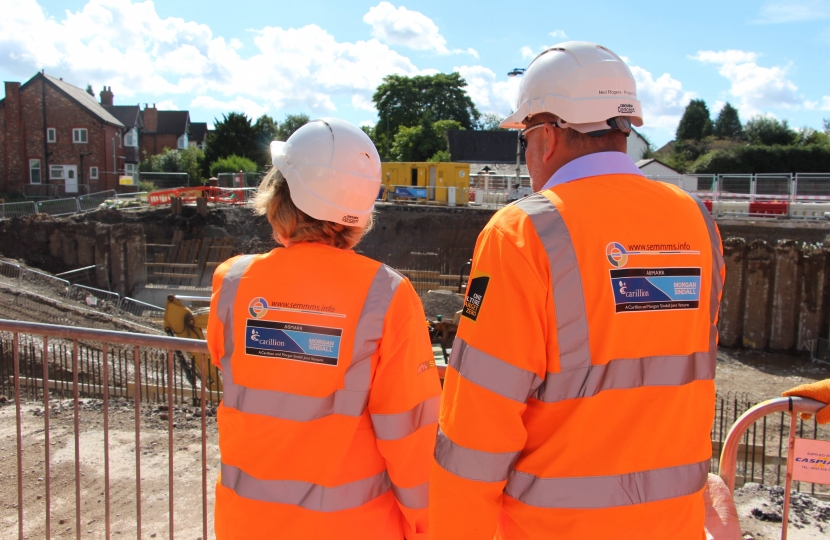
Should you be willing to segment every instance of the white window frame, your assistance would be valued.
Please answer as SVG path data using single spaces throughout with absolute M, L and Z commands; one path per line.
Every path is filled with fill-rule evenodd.
M 42 184 L 42 178 L 41 159 L 29 159 L 29 172 L 30 184 Z M 37 172 L 37 181 L 34 181 L 34 173 L 35 169 Z
M 49 180 L 56 180 L 65 179 L 65 169 L 63 165 L 49 165 Z
M 177 145 L 178 149 L 187 149 L 188 147 L 189 142 L 187 133 L 184 133 L 183 135 L 179 137 L 177 141 Z
M 138 136 L 137 131 L 134 127 L 125 133 L 124 138 L 124 147 L 131 147 L 135 148 L 138 147 Z
M 56 143 L 57 141 L 56 132 L 56 128 L 52 127 L 47 127 L 47 143 Z
M 96 181 L 99 177 L 99 168 L 96 166 L 91 166 L 89 169 L 89 179 L 96 179 Z
M 72 132 L 73 134 L 73 143 L 78 144 L 88 144 L 88 130 L 85 128 L 73 128 Z

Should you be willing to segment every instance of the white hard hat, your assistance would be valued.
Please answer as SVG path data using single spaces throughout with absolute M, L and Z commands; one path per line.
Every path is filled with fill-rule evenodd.
M 345 121 L 332 118 L 322 118 L 305 124 L 293 133 L 286 142 L 273 141 L 270 146 L 273 165 L 282 173 L 288 183 L 292 201 L 302 211 L 316 219 L 360 227 L 365 225 L 371 213 L 381 185 L 381 167 L 379 155 L 371 139 L 360 129 Z
M 632 124 L 637 127 L 642 126 L 642 107 L 637 98 L 635 79 L 623 60 L 607 48 L 590 42 L 569 41 L 551 47 L 536 57 L 524 73 L 520 86 L 516 112 L 509 116 L 500 124 L 502 128 L 524 128 L 522 121 L 532 114 L 550 113 L 562 119 L 558 126 L 572 128 L 583 133 L 601 132 L 609 129 L 609 120 L 620 118 L 610 127 Z

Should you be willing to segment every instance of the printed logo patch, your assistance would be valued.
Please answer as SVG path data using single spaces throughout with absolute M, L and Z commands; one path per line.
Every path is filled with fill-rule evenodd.
M 683 309 L 695 309 L 699 307 L 701 281 L 701 268 L 632 268 L 626 269 L 610 270 L 611 283 L 614 294 L 616 312 L 635 312 Z
M 245 350 L 248 355 L 267 357 L 276 357 L 284 359 L 334 366 L 338 365 L 342 329 L 314 326 L 309 325 L 252 319 L 248 319 L 246 327 Z
M 435 368 L 436 367 L 436 363 L 434 359 L 431 360 L 423 362 L 418 366 L 417 370 L 417 374 L 419 375 L 423 372 L 431 368 Z
M 489 281 L 489 276 L 479 276 L 470 281 L 464 303 L 462 312 L 462 316 L 466 317 L 471 320 L 476 321 L 482 306 L 484 298 Z

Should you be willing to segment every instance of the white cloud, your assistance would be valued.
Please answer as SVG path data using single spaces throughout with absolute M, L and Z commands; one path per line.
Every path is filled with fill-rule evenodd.
M 700 51 L 690 58 L 718 66 L 719 73 L 732 83 L 728 93 L 736 99 L 741 116 L 747 118 L 760 114 L 771 108 L 795 109 L 805 105 L 805 100 L 798 92 L 797 86 L 787 78 L 788 68 L 779 66 L 767 67 L 760 66 L 756 63 L 759 54 L 737 50 L 727 51 Z
M 530 47 L 526 46 L 523 46 L 520 51 L 523 58 L 524 59 L 532 60 L 532 59 L 536 57 L 537 54 Z
M 826 111 L 830 111 L 830 96 L 823 96 L 822 100 L 820 104 L 817 103 L 816 105 L 819 110 Z
M 240 112 L 246 114 L 250 119 L 255 119 L 268 112 L 268 108 L 263 106 L 257 102 L 243 97 L 237 97 L 231 100 L 220 100 L 210 96 L 199 96 L 191 101 L 189 108 L 196 109 L 219 110 L 229 112 Z
M 568 39 L 568 37 L 566 33 L 562 30 L 560 28 L 549 33 L 550 36 L 559 39 L 564 39 L 564 40 Z
M 641 67 L 628 64 L 636 82 L 638 98 L 642 104 L 644 119 L 644 129 L 657 129 L 669 132 L 674 131 L 689 101 L 695 97 L 695 93 L 683 89 L 683 84 L 668 73 L 664 73 L 655 79 L 651 72 Z
M 767 1 L 762 7 L 759 17 L 754 22 L 761 24 L 773 24 L 793 22 L 808 21 L 830 18 L 830 1 L 826 0 L 777 0 L 773 1 Z
M 179 18 L 160 18 L 152 1 L 132 3 L 128 0 L 91 0 L 77 12 L 66 11 L 61 18 L 48 18 L 36 0 L 6 0 L 4 16 L 0 18 L 0 60 L 6 70 L 25 78 L 40 69 L 80 86 L 88 82 L 96 89 L 104 85 L 112 86 L 116 103 L 124 104 L 136 100 L 168 99 L 177 95 L 195 97 L 190 107 L 226 107 L 257 116 L 264 111 L 305 110 L 315 114 L 333 111 L 335 100 L 351 98 L 355 104 L 365 105 L 384 76 L 391 74 L 413 75 L 432 71 L 419 69 L 407 58 L 375 39 L 352 42 L 339 42 L 330 34 L 316 25 L 294 28 L 264 27 L 253 31 L 253 46 L 243 47 L 240 41 L 215 35 L 208 26 Z
M 441 34 L 437 25 L 428 17 L 421 12 L 410 10 L 403 6 L 397 8 L 389 2 L 381 1 L 378 5 L 371 8 L 363 17 L 363 21 L 372 27 L 372 35 L 384 43 L 392 45 L 404 46 L 415 50 L 426 51 L 432 51 L 440 54 L 461 53 L 466 53 L 478 59 L 478 54 L 473 48 L 451 50 L 447 48 L 447 41 Z
M 506 117 L 515 109 L 520 81 L 520 77 L 505 77 L 507 80 L 498 80 L 495 72 L 483 66 L 478 65 L 474 66 L 466 66 L 454 67 L 454 71 L 458 71 L 468 84 L 466 90 L 481 113 L 496 113 Z
M 155 104 L 158 110 L 180 110 L 178 106 L 171 100 L 167 99 L 169 100 L 164 100 L 159 102 Z

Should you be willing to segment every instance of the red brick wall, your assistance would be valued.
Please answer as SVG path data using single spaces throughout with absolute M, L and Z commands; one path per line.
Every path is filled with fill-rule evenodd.
M 178 136 L 173 134 L 160 134 L 144 132 L 140 134 L 140 138 L 139 142 L 140 148 L 140 155 L 141 161 L 151 156 L 161 154 L 166 147 L 174 150 L 178 148 Z
M 19 97 L 20 109 L 20 125 L 17 129 L 13 122 L 7 122 L 4 130 L 6 161 L 3 172 L 6 190 L 22 191 L 24 184 L 29 183 L 28 159 L 41 159 L 42 183 L 63 184 L 64 180 L 49 180 L 49 165 L 78 165 L 79 183 L 88 183 L 90 192 L 111 189 L 118 184 L 118 172 L 113 170 L 112 157 L 112 138 L 116 137 L 116 155 L 119 149 L 120 129 L 103 123 L 92 115 L 84 108 L 49 83 L 45 82 L 46 108 L 46 127 L 54 127 L 56 131 L 56 143 L 47 143 L 48 159 L 44 156 L 44 134 L 42 99 L 42 80 L 35 80 L 20 90 Z M 87 144 L 72 142 L 72 128 L 87 128 Z M 14 118 L 15 99 L 9 99 L 10 90 L 7 82 L 6 117 Z M 89 179 L 89 169 L 94 166 L 99 167 L 99 180 Z M 80 153 L 88 154 L 83 157 L 83 171 L 80 170 Z M 122 159 L 117 165 L 123 170 L 124 165 Z
M 0 175 L 4 192 L 19 191 L 24 177 L 22 137 L 19 129 L 20 115 L 20 98 L 19 93 L 20 83 L 6 82 L 5 87 L 6 98 L 4 104 L 4 125 L 0 136 L 3 140 L 3 161 Z

